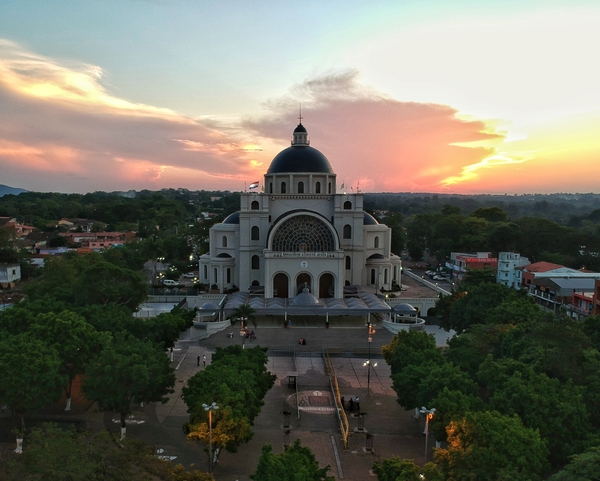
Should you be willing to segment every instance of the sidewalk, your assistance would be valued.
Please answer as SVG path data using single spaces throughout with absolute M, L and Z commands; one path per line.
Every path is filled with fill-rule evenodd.
M 312 450 L 321 465 L 331 465 L 330 474 L 335 478 L 356 481 L 375 478 L 370 472 L 373 461 L 396 455 L 422 462 L 424 454 L 423 420 L 416 420 L 399 406 L 389 378 L 389 366 L 382 361 L 372 368 L 370 380 L 371 395 L 367 395 L 368 372 L 361 358 L 332 358 L 333 367 L 337 375 L 342 395 L 347 399 L 358 396 L 361 401 L 361 411 L 367 413 L 364 419 L 364 428 L 373 436 L 373 453 L 365 451 L 366 436 L 364 432 L 354 433 L 350 438 L 348 451 L 344 451 L 322 357 L 296 357 L 297 386 L 302 405 L 299 410 L 294 388 L 288 387 L 288 374 L 294 370 L 293 358 L 288 356 L 268 356 L 268 369 L 278 376 L 275 385 L 267 394 L 264 406 L 254 424 L 254 437 L 250 442 L 241 446 L 237 453 L 223 452 L 213 472 L 217 481 L 249 481 L 249 475 L 255 471 L 263 444 L 271 444 L 275 453 L 282 452 L 284 441 L 291 443 L 297 438 Z M 164 451 L 164 455 L 178 457 L 173 461 L 187 466 L 193 462 L 198 469 L 207 470 L 208 464 L 204 446 L 187 443 L 180 426 L 188 420 L 185 405 L 180 397 L 181 389 L 189 378 L 204 367 L 197 367 L 197 356 L 206 354 L 209 363 L 212 351 L 198 345 L 190 347 L 186 354 L 176 350 L 175 359 L 177 377 L 176 390 L 167 404 L 147 406 L 134 416 L 138 420 L 145 419 L 146 423 L 132 426 L 128 434 L 140 438 Z M 290 437 L 284 440 L 284 411 L 291 412 Z M 358 419 L 347 412 L 352 430 L 358 426 Z

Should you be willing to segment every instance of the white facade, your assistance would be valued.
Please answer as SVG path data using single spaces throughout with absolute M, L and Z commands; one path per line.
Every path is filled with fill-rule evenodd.
M 15 282 L 21 279 L 21 272 L 20 265 L 16 263 L 12 263 L 10 264 L 0 264 L 0 283 L 6 283 Z
M 284 150 L 274 158 L 264 178 L 264 192 L 242 193 L 240 210 L 210 229 L 210 252 L 200 258 L 200 282 L 211 285 L 216 285 L 221 292 L 236 287 L 245 292 L 255 292 L 267 298 L 293 298 L 306 286 L 316 296 L 322 298 L 342 298 L 344 286 L 358 285 L 390 290 L 393 283 L 400 285 L 401 259 L 390 252 L 392 230 L 363 211 L 363 194 L 338 193 L 335 174 L 325 156 L 309 145 L 307 131 L 300 123 L 295 129 L 291 147 Z
M 498 266 L 496 280 L 497 283 L 519 290 L 522 285 L 522 270 L 517 268 L 530 264 L 528 258 L 522 257 L 518 253 L 506 252 L 500 252 L 498 259 Z

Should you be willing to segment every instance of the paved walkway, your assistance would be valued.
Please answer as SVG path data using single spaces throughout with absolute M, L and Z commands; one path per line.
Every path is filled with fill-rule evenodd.
M 256 342 L 245 341 L 249 347 L 260 345 L 268 348 L 268 369 L 277 376 L 276 384 L 267 394 L 264 405 L 253 426 L 254 436 L 250 442 L 241 446 L 236 454 L 223 452 L 214 470 L 217 481 L 247 481 L 256 468 L 263 444 L 271 444 L 275 453 L 282 452 L 284 444 L 300 439 L 302 444 L 311 448 L 321 466 L 331 465 L 330 473 L 335 479 L 356 481 L 377 479 L 370 472 L 373 462 L 394 455 L 423 462 L 425 453 L 424 420 L 415 418 L 399 406 L 391 386 L 389 367 L 381 357 L 381 345 L 388 343 L 394 336 L 378 326 L 371 347 L 372 368 L 370 374 L 364 363 L 368 356 L 368 342 L 363 320 L 338 320 L 341 326 L 327 329 L 319 324 L 296 322 L 290 330 L 277 323 L 258 323 Z M 143 440 L 154 447 L 160 455 L 186 466 L 194 464 L 197 469 L 209 470 L 204 445 L 187 442 L 182 426 L 188 419 L 187 408 L 181 397 L 181 391 L 190 377 L 205 367 L 196 360 L 206 354 L 208 364 L 216 348 L 243 342 L 236 329 L 237 336 L 230 338 L 223 332 L 199 343 L 179 342 L 172 356 L 177 379 L 174 392 L 166 404 L 152 404 L 136 408 L 129 420 L 127 435 Z M 355 432 L 350 438 L 348 451 L 343 448 L 332 396 L 322 354 L 323 347 L 338 353 L 331 357 L 342 395 L 347 399 L 360 397 L 360 410 L 366 413 L 364 427 L 373 437 L 372 452 L 365 450 L 367 439 L 365 432 Z M 118 417 L 112 413 L 97 413 L 94 406 L 82 403 L 68 413 L 63 412 L 64 406 L 54 406 L 32 418 L 29 425 L 46 420 L 84 422 L 93 429 L 107 428 L 118 433 Z M 434 326 L 426 326 L 436 337 L 440 345 L 445 343 L 448 334 Z M 10 431 L 10 415 L 6 412 L 0 416 L 0 432 Z M 284 411 L 292 412 L 289 436 L 284 435 Z M 289 372 L 297 373 L 298 398 L 295 389 L 288 387 Z M 351 432 L 360 426 L 354 410 L 349 416 Z M 10 447 L 14 442 L 10 434 L 0 440 Z M 301 336 L 307 340 L 306 347 L 296 344 Z

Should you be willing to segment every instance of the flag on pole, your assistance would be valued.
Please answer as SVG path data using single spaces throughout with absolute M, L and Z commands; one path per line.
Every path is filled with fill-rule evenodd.
M 249 186 L 249 188 L 250 190 L 255 189 L 258 187 L 260 182 L 258 181 L 256 181 L 252 183 Z

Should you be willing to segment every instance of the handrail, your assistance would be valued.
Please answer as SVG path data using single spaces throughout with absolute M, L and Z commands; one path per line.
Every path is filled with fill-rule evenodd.
M 326 372 L 329 376 L 331 389 L 334 395 L 334 399 L 338 420 L 340 425 L 340 429 L 344 450 L 349 450 L 349 445 L 348 438 L 350 434 L 350 429 L 348 420 L 343 405 L 340 409 L 341 401 L 341 396 L 335 372 L 327 351 L 323 351 L 323 355 L 325 362 Z

